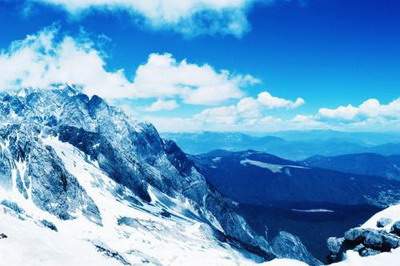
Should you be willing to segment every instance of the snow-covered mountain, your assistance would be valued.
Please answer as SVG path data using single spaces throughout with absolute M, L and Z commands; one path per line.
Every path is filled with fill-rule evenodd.
M 62 86 L 44 90 L 26 89 L 10 93 L 1 93 L 0 112 L 0 247 L 0 262 L 9 265 L 220 265 L 251 265 L 281 257 L 297 257 L 307 261 L 307 256 L 286 250 L 284 245 L 280 245 L 275 251 L 263 236 L 257 236 L 242 217 L 235 213 L 235 204 L 210 187 L 205 179 L 196 169 L 192 163 L 174 142 L 162 140 L 152 125 L 135 121 L 97 96 L 88 97 L 72 86 Z M 299 262 L 275 259 L 273 263 L 286 265 Z M 286 249 L 298 245 L 302 243 L 292 242 Z M 286 236 L 279 243 L 286 243 L 290 236 Z

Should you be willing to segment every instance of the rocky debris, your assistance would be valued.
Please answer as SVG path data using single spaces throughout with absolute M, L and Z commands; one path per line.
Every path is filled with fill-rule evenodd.
M 0 239 L 5 239 L 9 237 L 5 234 L 3 233 L 2 233 L 0 233 Z
M 377 222 L 377 227 L 379 228 L 383 228 L 392 222 L 393 221 L 389 218 L 380 218 Z
M 20 215 L 20 214 L 24 214 L 25 212 L 18 204 L 12 201 L 8 200 L 2 200 L 0 203 L 0 204 L 4 206 L 10 210 L 15 214 Z
M 329 262 L 336 262 L 342 260 L 344 253 L 348 250 L 352 250 L 358 252 L 362 256 L 370 256 L 378 254 L 382 252 L 389 252 L 393 249 L 400 247 L 400 237 L 393 233 L 389 233 L 382 229 L 376 230 L 378 229 L 352 228 L 345 233 L 344 237 L 340 238 L 332 237 L 327 240 L 327 245 L 330 252 L 328 259 Z
M 112 250 L 101 243 L 94 243 L 94 245 L 97 251 L 104 254 L 106 256 L 114 259 L 118 261 L 123 265 L 133 265 L 127 261 L 123 256 L 116 251 Z

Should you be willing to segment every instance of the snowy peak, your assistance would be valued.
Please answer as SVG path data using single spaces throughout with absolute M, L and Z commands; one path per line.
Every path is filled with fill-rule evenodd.
M 117 109 L 108 105 L 104 100 L 97 96 L 88 97 L 72 87 L 44 90 L 24 90 L 17 93 L 7 94 L 3 93 L 0 105 L 0 138 L 1 148 L 0 165 L 4 166 L 0 172 L 1 189 L 5 191 L 3 199 L 12 202 L 27 214 L 31 222 L 35 223 L 50 215 L 51 221 L 60 232 L 65 224 L 77 226 L 71 229 L 77 234 L 88 234 L 80 231 L 79 224 L 84 223 L 91 233 L 85 238 L 92 243 L 96 242 L 99 235 L 104 235 L 101 245 L 95 245 L 99 251 L 119 258 L 120 262 L 127 262 L 131 263 L 127 251 L 122 252 L 120 248 L 106 248 L 118 240 L 108 241 L 106 231 L 120 231 L 117 235 L 136 235 L 136 229 L 152 231 L 157 228 L 156 232 L 172 241 L 181 241 L 193 234 L 197 235 L 193 241 L 205 241 L 208 252 L 222 245 L 228 248 L 229 257 L 238 257 L 230 262 L 240 260 L 247 261 L 243 255 L 251 257 L 253 261 L 271 259 L 276 257 L 267 241 L 253 232 L 244 219 L 235 213 L 235 205 L 210 187 L 204 177 L 197 170 L 193 163 L 174 142 L 161 139 L 156 129 L 150 124 L 136 122 Z M 146 214 L 151 219 L 155 219 L 155 224 L 138 223 L 138 214 Z M 146 257 L 149 251 L 138 248 L 138 253 Z M 183 230 L 183 236 L 176 235 L 179 230 Z M 166 227 L 165 223 L 170 224 L 174 229 Z M 160 233 L 165 231 L 168 237 Z M 127 215 L 133 211 L 137 214 Z M 126 228 L 120 232 L 121 226 Z M 199 229 L 190 229 L 194 226 Z

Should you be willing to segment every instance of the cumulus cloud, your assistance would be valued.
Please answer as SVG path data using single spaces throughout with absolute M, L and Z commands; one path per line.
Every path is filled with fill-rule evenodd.
M 43 30 L 37 34 L 27 36 L 24 40 L 13 42 L 9 49 L 0 53 L 0 88 L 3 89 L 13 89 L 30 87 L 43 88 L 50 87 L 55 84 L 73 83 L 82 87 L 87 94 L 97 94 L 106 98 L 131 97 L 135 94 L 132 88 L 132 84 L 127 80 L 122 70 L 118 70 L 114 72 L 108 72 L 105 68 L 105 63 L 100 52 L 94 48 L 93 44 L 86 40 L 81 40 L 66 36 L 59 39 L 57 27 L 51 27 Z
M 151 112 L 161 111 L 164 110 L 168 111 L 173 110 L 179 107 L 179 106 L 175 100 L 165 100 L 159 99 L 146 108 L 146 111 Z
M 192 104 L 202 104 L 207 105 L 220 103 L 226 100 L 231 99 L 240 98 L 243 94 L 241 88 L 259 83 L 259 80 L 249 75 L 234 75 L 225 70 L 218 71 L 209 65 L 199 65 L 188 63 L 185 59 L 179 62 L 170 54 L 151 54 L 146 63 L 138 67 L 136 72 L 134 81 L 137 97 L 147 98 L 154 97 L 180 97 L 185 103 Z
M 56 6 L 62 8 L 74 16 L 84 15 L 87 11 L 96 10 L 106 12 L 124 11 L 134 16 L 142 18 L 145 24 L 156 29 L 168 28 L 184 34 L 192 35 L 205 34 L 213 34 L 217 33 L 224 34 L 231 34 L 239 37 L 249 29 L 249 24 L 247 18 L 247 11 L 253 4 L 259 0 L 160 0 L 62 0 L 25 0 L 28 2 L 38 3 Z M 273 2 L 273 0 L 261 1 L 267 3 Z
M 373 118 L 394 119 L 400 119 L 400 98 L 396 99 L 391 102 L 387 104 L 382 104 L 376 99 L 371 98 L 365 101 L 358 106 L 349 105 L 345 106 L 340 106 L 334 109 L 324 108 L 319 109 L 318 113 L 318 117 L 322 119 L 331 119 L 347 121 L 352 121 L 359 120 L 357 121 L 365 120 Z
M 104 56 L 102 51 L 96 48 L 93 42 L 83 37 L 74 38 L 60 34 L 57 27 L 49 27 L 34 35 L 29 35 L 23 40 L 13 42 L 9 49 L 0 53 L 0 89 L 11 89 L 25 87 L 33 87 L 46 88 L 54 84 L 71 83 L 81 86 L 86 93 L 90 95 L 96 94 L 107 99 L 130 98 L 152 98 L 156 99 L 171 98 L 180 99 L 187 104 L 206 105 L 217 104 L 229 99 L 236 99 L 242 97 L 243 93 L 242 88 L 259 83 L 257 79 L 249 75 L 235 75 L 226 70 L 216 70 L 208 64 L 196 65 L 183 60 L 178 62 L 171 54 L 153 54 L 149 55 L 147 62 L 138 67 L 133 80 L 127 78 L 123 69 L 112 71 L 107 70 Z M 148 110 L 164 109 L 171 110 L 177 107 L 173 102 L 158 101 Z
M 278 108 L 282 108 L 293 109 L 302 106 L 305 102 L 303 98 L 298 98 L 294 101 L 272 96 L 269 92 L 263 92 L 258 95 L 257 99 L 261 104 L 270 109 Z
M 211 123 L 219 124 L 243 126 L 250 125 L 260 125 L 266 122 L 271 122 L 271 116 L 265 115 L 265 110 L 276 109 L 278 108 L 291 109 L 298 107 L 305 103 L 304 99 L 299 98 L 294 102 L 289 100 L 272 96 L 269 92 L 265 91 L 258 94 L 257 98 L 249 97 L 245 97 L 239 100 L 236 104 L 227 106 L 221 106 L 212 108 L 208 108 L 195 115 L 194 118 L 207 124 L 213 124 Z

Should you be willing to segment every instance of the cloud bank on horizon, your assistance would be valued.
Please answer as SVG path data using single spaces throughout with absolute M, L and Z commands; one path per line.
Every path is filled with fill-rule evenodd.
M 313 113 L 301 113 L 301 107 L 307 102 L 301 97 L 287 99 L 272 95 L 268 91 L 260 89 L 262 81 L 251 75 L 234 73 L 228 70 L 219 70 L 208 64 L 195 64 L 186 59 L 178 60 L 171 54 L 150 54 L 146 62 L 138 66 L 132 78 L 128 78 L 124 69 L 112 70 L 107 69 L 106 52 L 100 49 L 85 35 L 72 37 L 61 33 L 55 25 L 42 30 L 21 40 L 15 41 L 5 50 L 0 52 L 0 89 L 9 90 L 27 87 L 47 88 L 55 84 L 66 83 L 79 85 L 89 95 L 96 94 L 111 101 L 128 100 L 132 101 L 136 115 L 153 122 L 161 131 L 197 131 L 201 130 L 232 131 L 268 131 L 298 129 L 380 130 L 400 130 L 400 98 L 385 104 L 376 99 L 368 99 L 358 106 L 346 105 L 333 108 L 321 107 Z M 151 102 L 145 106 L 135 106 L 136 101 L 144 100 Z M 249 94 L 250 89 L 259 91 L 254 97 Z M 170 115 L 169 112 L 180 111 Z
M 215 34 L 232 35 L 239 37 L 249 30 L 250 25 L 247 19 L 247 10 L 257 2 L 265 3 L 272 3 L 276 0 L 187 0 L 183 1 L 179 0 L 148 0 L 144 1 L 140 0 L 25 0 L 29 3 L 43 4 L 58 7 L 63 9 L 74 17 L 84 16 L 92 11 L 109 12 L 126 12 L 133 17 L 142 19 L 144 25 L 154 29 L 170 29 L 188 36 L 192 36 L 206 34 Z

